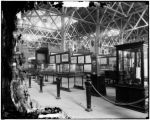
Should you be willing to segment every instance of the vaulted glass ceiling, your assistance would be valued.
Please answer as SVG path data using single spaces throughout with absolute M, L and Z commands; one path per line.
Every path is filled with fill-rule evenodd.
M 30 41 L 35 41 L 39 43 L 47 43 L 58 46 L 62 46 L 62 41 L 64 41 L 66 46 L 70 47 L 74 44 L 82 46 L 90 50 L 91 43 L 98 37 L 99 39 L 98 43 L 102 46 L 113 46 L 119 44 L 128 42 L 141 41 L 148 41 L 148 28 L 149 24 L 148 22 L 149 18 L 148 9 L 148 4 L 145 2 L 107 2 L 103 7 L 99 1 L 100 5 L 96 7 L 63 7 L 60 9 L 53 7 L 50 2 L 44 3 L 41 2 L 41 4 L 38 4 L 34 10 L 26 12 L 26 13 L 21 15 L 20 19 L 18 19 L 18 32 L 22 34 L 22 39 Z M 97 29 L 99 29 L 99 33 L 97 33 Z M 69 2 L 73 4 L 73 2 Z

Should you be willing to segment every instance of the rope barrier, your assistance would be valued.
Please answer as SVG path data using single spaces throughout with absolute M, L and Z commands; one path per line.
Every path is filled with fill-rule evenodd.
M 92 83 L 90 83 L 94 90 L 105 100 L 113 104 L 118 105 L 131 105 L 141 102 L 147 98 L 149 97 L 147 96 L 144 98 L 130 103 L 118 103 L 110 100 L 98 92 L 95 87 L 94 87 Z

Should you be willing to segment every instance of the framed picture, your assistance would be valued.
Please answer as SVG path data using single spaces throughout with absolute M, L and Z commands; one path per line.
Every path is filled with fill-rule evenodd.
M 72 56 L 71 59 L 71 63 L 77 63 L 77 57 L 76 56 Z
M 110 57 L 109 60 L 109 64 L 113 64 L 112 65 L 116 64 L 116 57 Z
M 92 68 L 91 64 L 84 64 L 84 72 L 91 72 Z
M 56 55 L 56 63 L 60 63 L 60 55 Z
M 60 72 L 62 72 L 62 64 L 60 64 L 59 71 Z
M 69 72 L 69 64 L 62 64 L 62 72 Z
M 84 63 L 84 56 L 78 56 L 78 63 Z
M 90 55 L 86 55 L 85 58 L 85 63 L 91 63 L 91 56 Z
M 62 59 L 62 62 L 69 62 L 69 54 L 63 54 L 61 55 Z
M 76 72 L 76 64 L 70 64 L 70 72 Z
M 83 69 L 83 65 L 79 64 L 77 64 L 76 67 L 76 72 L 84 72 Z
M 98 63 L 102 65 L 107 65 L 107 58 L 105 57 L 98 57 Z
M 54 65 L 55 61 L 55 56 L 50 56 L 50 63 L 53 63 Z
M 60 68 L 59 70 L 60 66 L 61 65 L 57 65 L 57 72 L 60 72 Z

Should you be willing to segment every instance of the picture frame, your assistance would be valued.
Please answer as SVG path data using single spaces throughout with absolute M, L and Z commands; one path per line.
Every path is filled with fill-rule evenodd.
M 91 72 L 92 70 L 92 65 L 90 64 L 84 64 L 84 72 Z
M 69 54 L 67 53 L 63 54 L 61 54 L 62 63 L 63 62 L 69 62 Z
M 71 63 L 77 63 L 77 56 L 72 56 L 71 59 Z
M 60 55 L 56 55 L 56 63 L 60 63 L 61 61 Z
M 78 64 L 83 63 L 84 63 L 84 56 L 78 56 Z
M 54 56 L 50 56 L 50 63 L 53 64 L 55 63 L 55 56 L 53 55 Z
M 85 63 L 91 63 L 91 56 L 90 55 L 86 55 L 85 58 Z

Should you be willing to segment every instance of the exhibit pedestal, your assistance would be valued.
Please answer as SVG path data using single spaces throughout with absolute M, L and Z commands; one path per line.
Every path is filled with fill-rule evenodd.
M 147 112 L 148 108 L 148 104 L 144 98 L 147 96 L 148 96 L 148 88 L 143 88 L 130 86 L 120 85 L 116 85 L 116 102 L 127 103 L 127 104 L 130 103 L 143 99 L 143 101 L 135 104 L 123 106 L 124 107 L 125 107 L 139 111 L 143 112 Z
M 91 75 L 91 78 L 93 86 L 94 86 L 99 93 L 105 96 L 106 94 L 106 90 L 105 81 L 105 77 L 103 76 Z M 91 94 L 94 96 L 100 97 L 100 96 L 92 87 Z

